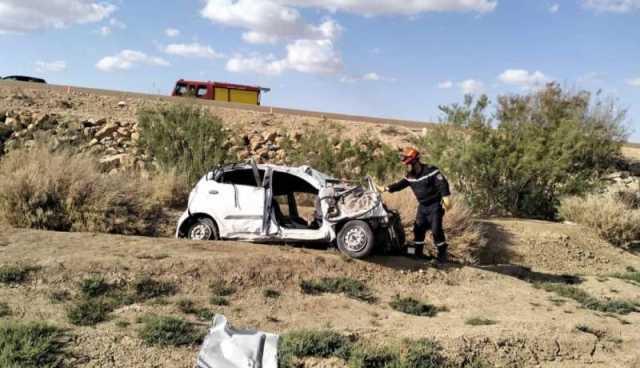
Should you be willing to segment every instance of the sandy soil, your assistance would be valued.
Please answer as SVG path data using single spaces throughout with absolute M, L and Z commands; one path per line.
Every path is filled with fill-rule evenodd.
M 0 300 L 7 301 L 14 312 L 13 318 L 28 320 L 46 320 L 68 328 L 76 337 L 72 348 L 76 366 L 85 367 L 192 367 L 197 348 L 154 348 L 145 346 L 138 337 L 136 318 L 147 314 L 182 315 L 174 302 L 187 298 L 227 316 L 234 325 L 282 333 L 297 328 L 330 328 L 388 342 L 403 338 L 435 337 L 445 348 L 447 355 L 460 361 L 471 354 L 480 355 L 498 367 L 636 367 L 640 361 L 640 312 L 623 316 L 607 315 L 584 309 L 572 300 L 558 302 L 555 295 L 533 287 L 533 282 L 558 280 L 561 274 L 581 274 L 583 281 L 578 287 L 601 298 L 621 298 L 640 302 L 640 287 L 605 275 L 622 271 L 629 266 L 640 269 L 640 256 L 622 252 L 594 239 L 588 230 L 572 225 L 516 220 L 498 220 L 484 223 L 494 229 L 479 265 L 467 266 L 453 264 L 445 267 L 401 257 L 379 257 L 366 261 L 350 261 L 331 251 L 225 242 L 198 242 L 78 233 L 73 234 L 4 228 L 0 233 L 0 264 L 25 263 L 41 267 L 26 285 L 15 287 L 0 286 Z M 67 290 L 76 295 L 79 281 L 92 273 L 101 273 L 111 282 L 132 280 L 146 273 L 160 279 L 176 281 L 180 286 L 179 294 L 168 299 L 168 305 L 136 304 L 114 311 L 112 320 L 93 327 L 74 327 L 65 320 L 65 304 L 51 304 L 48 297 L 51 291 Z M 376 304 L 367 304 L 338 295 L 309 296 L 301 293 L 299 281 L 323 276 L 349 276 L 366 282 L 380 299 Z M 433 318 L 409 316 L 392 310 L 387 303 L 397 294 L 416 297 L 449 309 Z M 231 282 L 238 290 L 228 307 L 208 306 L 209 283 L 221 279 Z M 472 327 L 464 323 L 475 316 L 497 321 L 496 325 Z M 604 338 L 577 331 L 579 323 L 605 332 Z M 264 288 L 280 290 L 282 297 L 268 301 L 261 295 Z M 116 321 L 130 321 L 128 328 L 117 327 Z

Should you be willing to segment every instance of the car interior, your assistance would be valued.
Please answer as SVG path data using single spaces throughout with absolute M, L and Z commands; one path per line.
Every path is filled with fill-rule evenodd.
M 318 190 L 306 181 L 297 176 L 282 172 L 277 171 L 273 173 L 272 180 L 273 199 L 272 202 L 272 214 L 277 223 L 283 228 L 294 229 L 317 229 L 321 227 L 322 217 L 318 195 Z M 255 186 L 262 184 L 257 182 L 256 177 L 251 169 L 240 169 L 225 172 L 219 182 L 229 184 Z M 309 221 L 305 220 L 300 214 L 299 204 L 309 218 Z M 258 175 L 261 183 L 264 178 L 264 170 L 258 170 Z

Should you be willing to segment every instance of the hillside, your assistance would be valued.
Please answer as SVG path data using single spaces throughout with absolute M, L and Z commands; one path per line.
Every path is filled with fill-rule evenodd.
M 234 325 L 252 327 L 280 333 L 300 328 L 329 329 L 350 333 L 388 343 L 404 338 L 430 337 L 438 341 L 453 360 L 460 363 L 472 355 L 482 357 L 493 366 L 512 367 L 534 366 L 547 367 L 633 367 L 640 363 L 637 347 L 640 342 L 640 313 L 621 315 L 588 310 L 574 301 L 534 287 L 539 282 L 561 283 L 570 279 L 562 274 L 583 275 L 577 287 L 599 298 L 628 299 L 638 301 L 638 285 L 608 276 L 613 272 L 624 272 L 627 267 L 640 268 L 640 258 L 606 246 L 582 229 L 567 225 L 506 220 L 491 222 L 503 237 L 492 240 L 488 247 L 502 249 L 500 263 L 471 266 L 450 265 L 444 268 L 400 257 L 375 258 L 369 261 L 347 261 L 335 253 L 326 251 L 234 243 L 206 243 L 78 233 L 70 234 L 4 228 L 0 236 L 0 264 L 20 263 L 39 267 L 22 286 L 0 287 L 0 300 L 7 301 L 15 316 L 24 320 L 45 320 L 70 329 L 74 336 L 71 346 L 75 363 L 83 367 L 192 367 L 197 348 L 158 348 L 146 346 L 138 336 L 139 318 L 148 314 L 177 315 L 195 321 L 194 316 L 185 316 L 175 304 L 187 297 L 198 305 L 226 315 Z M 68 291 L 71 298 L 78 297 L 80 280 L 99 273 L 112 283 L 128 283 L 143 274 L 179 284 L 177 295 L 121 307 L 111 313 L 111 319 L 94 327 L 73 327 L 64 316 L 71 301 L 52 305 L 50 293 Z M 379 301 L 369 304 L 334 294 L 312 296 L 301 293 L 300 282 L 327 276 L 344 276 L 363 281 L 372 289 Z M 424 300 L 447 309 L 433 318 L 411 316 L 392 310 L 388 304 L 396 294 Z M 209 306 L 210 284 L 221 280 L 236 288 L 228 307 Z M 494 325 L 474 326 L 464 323 L 472 318 L 482 318 L 494 321 Z M 262 295 L 265 288 L 275 289 L 282 295 L 276 299 L 267 299 Z M 600 244 L 584 251 L 584 256 L 573 251 L 587 243 Z M 307 367 L 342 366 L 338 363 L 324 361 Z M 556 252 L 548 245 L 562 243 L 568 251 Z M 575 330 L 578 325 L 587 326 L 598 334 Z
M 178 213 L 170 212 L 159 238 L 109 235 L 97 233 L 67 233 L 17 229 L 0 224 L 0 320 L 46 321 L 66 330 L 67 365 L 81 367 L 193 367 L 198 347 L 149 346 L 139 335 L 149 315 L 174 316 L 186 319 L 203 332 L 208 318 L 212 312 L 225 314 L 233 325 L 285 334 L 298 329 L 330 330 L 369 341 L 374 345 L 393 345 L 404 339 L 430 338 L 437 342 L 453 367 L 640 367 L 640 258 L 637 247 L 627 251 L 603 241 L 590 229 L 575 224 L 516 219 L 475 220 L 488 237 L 464 252 L 452 243 L 453 263 L 444 266 L 403 257 L 377 257 L 364 261 L 349 260 L 332 250 L 226 242 L 198 242 L 170 239 Z M 278 143 L 285 138 L 295 139 L 320 126 L 328 133 L 347 138 L 371 135 L 400 148 L 430 127 L 421 123 L 226 104 L 119 92 L 0 82 L 0 129 L 0 149 L 10 150 L 19 145 L 32 146 L 41 139 L 57 145 L 68 144 L 99 156 L 103 171 L 146 167 L 138 146 L 137 114 L 140 109 L 178 103 L 198 103 L 222 120 L 226 128 L 238 133 L 225 146 L 241 158 L 253 157 L 265 161 L 280 162 L 284 153 Z M 88 279 L 101 278 L 119 293 L 106 321 L 88 327 L 72 323 L 68 313 L 82 300 L 81 284 Z M 300 283 L 325 277 L 342 277 L 366 284 L 375 300 L 367 302 L 332 293 L 308 295 Z M 431 317 L 410 315 L 393 309 L 390 304 L 397 296 L 414 298 L 436 307 L 437 314 Z M 140 299 L 125 293 L 137 289 L 139 280 L 167 282 L 177 290 Z M 409 191 L 385 199 L 410 220 L 415 210 Z M 305 359 L 304 368 L 346 368 L 345 362 L 337 358 L 319 359 Z M 228 305 L 213 300 L 212 286 L 228 285 L 236 291 L 227 296 Z M 636 169 L 640 164 L 640 146 L 628 144 L 622 151 Z M 612 175 L 609 181 L 630 188 L 638 179 L 625 173 Z M 26 277 L 15 277 L 13 266 L 23 267 Z M 477 357 L 485 365 L 471 365 Z

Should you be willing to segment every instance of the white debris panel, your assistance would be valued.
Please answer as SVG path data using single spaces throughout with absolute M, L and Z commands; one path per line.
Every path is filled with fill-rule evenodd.
M 216 315 L 202 346 L 197 359 L 197 368 L 277 368 L 277 352 L 279 335 L 252 330 L 238 330 L 231 327 L 225 317 L 221 315 Z

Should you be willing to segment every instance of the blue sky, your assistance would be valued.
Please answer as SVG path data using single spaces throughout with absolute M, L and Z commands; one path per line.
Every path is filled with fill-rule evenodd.
M 272 91 L 264 97 L 264 104 L 287 107 L 429 121 L 438 120 L 438 105 L 461 101 L 464 93 L 486 93 L 494 99 L 497 94 L 529 92 L 552 79 L 571 89 L 602 90 L 602 95 L 629 109 L 628 119 L 633 141 L 640 141 L 640 0 L 367 0 L 183 0 L 179 1 L 121 0 L 60 0 L 44 2 L 40 0 L 0 0 L 0 75 L 21 74 L 42 76 L 51 83 L 164 94 L 168 94 L 178 78 L 236 82 L 271 87 Z

